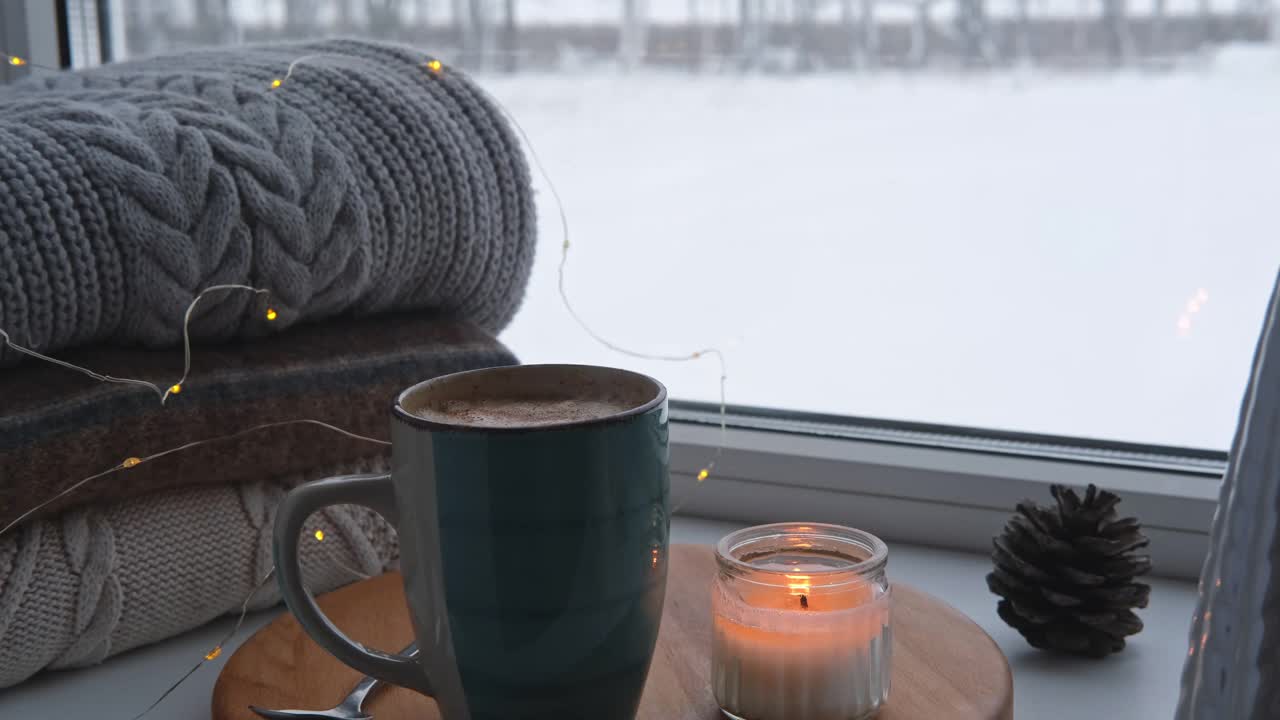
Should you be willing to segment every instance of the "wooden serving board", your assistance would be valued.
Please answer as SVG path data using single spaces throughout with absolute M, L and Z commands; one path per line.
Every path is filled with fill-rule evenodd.
M 897 582 L 893 588 L 893 625 L 892 690 L 877 720 L 1012 720 L 1012 678 L 1006 659 L 990 637 L 967 617 L 933 597 Z M 673 545 L 663 623 L 637 720 L 715 720 L 721 717 L 709 686 L 711 641 L 710 586 L 717 570 L 712 549 L 704 545 Z M 251 704 L 269 708 L 328 708 L 338 704 L 360 679 L 360 674 L 337 661 L 313 642 L 287 612 L 240 646 L 221 671 L 212 696 L 212 720 L 252 720 L 258 717 L 247 708 Z M 345 587 L 318 599 L 325 613 L 354 640 L 389 651 L 399 650 L 413 639 L 399 574 L 389 574 Z M 433 700 L 395 686 L 377 691 L 364 708 L 379 720 L 441 720 Z

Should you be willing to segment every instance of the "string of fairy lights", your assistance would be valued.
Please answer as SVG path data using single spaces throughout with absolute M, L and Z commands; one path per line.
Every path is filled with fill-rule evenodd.
M 710 476 L 723 453 L 727 410 L 725 390 L 727 375 L 724 355 L 718 348 L 710 347 L 685 354 L 661 354 L 638 351 L 613 342 L 594 330 L 576 310 L 566 290 L 566 270 L 571 246 L 567 216 L 563 201 L 523 127 L 503 104 L 489 97 L 518 131 L 541 177 L 548 187 L 555 201 L 563 234 L 558 272 L 558 290 L 562 303 L 576 324 L 592 339 L 611 351 L 637 359 L 670 362 L 689 362 L 714 356 L 719 365 L 720 422 L 721 438 L 712 458 L 694 476 L 699 485 Z M 0 337 L 5 347 L 34 359 L 80 373 L 100 382 L 136 386 L 153 392 L 163 407 L 171 397 L 182 393 L 191 371 L 190 322 L 196 307 L 206 296 L 237 291 L 269 296 L 269 289 L 237 284 L 223 284 L 205 287 L 192 299 L 183 316 L 183 372 L 174 382 L 164 384 L 136 378 L 115 377 L 49 356 L 15 342 L 8 332 L 0 327 Z M 0 529 L 0 538 L 42 509 L 90 483 L 163 457 L 201 446 L 234 440 L 270 429 L 294 425 L 311 425 L 358 440 L 388 447 L 389 442 L 355 433 L 317 419 L 302 418 L 265 423 L 220 436 L 201 439 L 146 455 L 129 455 L 111 467 L 79 480 L 28 509 Z M 274 566 L 259 579 L 243 602 L 234 626 L 205 655 L 132 720 L 144 718 L 205 664 L 220 657 L 225 646 L 241 629 L 253 599 L 275 573 Z M 271 80 L 268 90 L 276 91 L 287 86 L 301 64 L 320 58 L 325 54 L 309 54 L 291 61 L 283 75 Z M 54 71 L 58 69 L 31 62 L 25 57 L 0 52 L 0 56 L 11 67 L 31 67 Z M 421 65 L 430 75 L 440 77 L 445 71 L 445 65 L 436 58 L 427 58 Z M 278 312 L 268 304 L 262 316 L 270 323 L 278 318 Z M 312 535 L 318 543 L 325 540 L 325 533 L 317 528 Z M 360 577 L 368 576 L 338 562 L 346 570 Z
M 199 302 L 208 295 L 233 290 L 247 290 L 259 295 L 269 294 L 268 290 L 240 284 L 222 284 L 207 287 L 195 297 L 188 307 L 184 315 L 182 328 L 184 355 L 184 365 L 181 377 L 176 381 L 164 387 L 142 379 L 122 378 L 100 374 L 84 367 L 53 358 L 12 342 L 8 333 L 0 328 L 0 333 L 8 347 L 22 354 L 84 374 L 102 382 L 146 387 L 156 393 L 162 406 L 166 403 L 169 397 L 180 393 L 190 373 L 191 363 L 191 351 L 189 328 L 191 316 Z M 273 321 L 279 316 L 275 308 L 267 307 L 265 314 L 266 321 Z M 132 467 L 135 463 L 124 467 Z
M 696 483 L 702 483 L 710 476 L 723 453 L 727 431 L 727 412 L 726 383 L 728 378 L 724 353 L 715 347 L 710 347 L 684 354 L 662 354 L 641 352 L 620 345 L 611 341 L 597 332 L 582 318 L 569 298 L 566 288 L 566 270 L 571 246 L 569 226 L 565 205 L 524 128 L 509 110 L 495 98 L 490 96 L 522 138 L 537 169 L 552 194 L 558 214 L 562 232 L 561 254 L 558 269 L 558 292 L 563 305 L 576 324 L 594 341 L 614 352 L 637 359 L 667 362 L 686 362 L 698 360 L 705 357 L 716 357 L 719 367 L 719 398 L 720 438 L 712 458 L 702 466 L 695 476 Z M 683 506 L 682 501 L 672 510 L 673 514 Z

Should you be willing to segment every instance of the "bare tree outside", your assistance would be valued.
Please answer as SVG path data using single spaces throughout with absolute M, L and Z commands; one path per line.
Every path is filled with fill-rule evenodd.
M 1167 0 L 1154 0 L 1149 26 L 1149 47 L 1153 48 L 1153 53 L 1160 54 L 1165 46 L 1165 35 L 1168 17 L 1167 9 L 1168 7 Z
M 503 59 L 502 68 L 508 72 L 514 72 L 518 69 L 520 52 L 519 41 L 518 22 L 516 12 L 516 0 L 503 0 L 502 5 L 501 28 L 501 50 Z
M 796 0 L 794 7 L 794 16 L 797 29 L 795 34 L 796 42 L 796 68 L 803 72 L 812 72 L 821 65 L 816 49 L 818 33 L 817 28 L 817 0 Z
M 766 31 L 764 23 L 764 0 L 738 0 L 738 47 L 740 58 L 739 66 L 743 69 L 750 69 L 757 66 L 764 47 L 764 35 Z
M 235 41 L 235 29 L 230 0 L 196 0 L 196 21 L 199 27 L 203 28 L 208 36 L 210 45 L 228 44 Z
M 1016 0 L 1017 15 L 1016 20 L 1015 58 L 1027 64 L 1034 62 L 1034 54 L 1031 33 L 1032 29 L 1030 8 L 1031 0 Z
M 928 64 L 931 50 L 930 43 L 931 20 L 930 18 L 931 0 L 913 0 L 915 15 L 915 23 L 912 25 L 908 64 L 913 67 L 923 67 Z
M 955 23 L 956 34 L 960 42 L 962 61 L 969 65 L 990 64 L 995 60 L 995 52 L 992 46 L 990 19 L 988 15 L 985 0 L 957 0 Z
M 396 30 L 400 27 L 402 19 L 402 9 L 400 0 L 366 0 L 366 13 L 369 32 L 375 36 L 388 37 L 393 35 Z M 339 5 L 345 5 L 345 0 L 339 0 Z
M 316 12 L 316 0 L 284 0 L 284 35 L 292 37 L 311 35 Z
M 873 68 L 879 64 L 880 50 L 880 33 L 875 11 L 876 0 L 860 0 L 862 10 L 860 14 L 860 19 L 862 35 L 862 41 L 859 47 L 860 53 L 859 67 Z
M 1143 64 L 1147 54 L 1167 63 L 1189 53 L 1232 44 L 1274 42 L 1272 0 L 1242 0 L 1233 12 L 1202 0 L 1172 10 L 1168 0 L 1158 0 L 1138 11 L 1126 0 L 1077 0 L 1075 13 L 1062 13 L 1072 7 L 1071 0 L 1057 2 L 1053 14 L 1038 13 L 1032 0 L 989 5 L 987 0 L 564 0 L 192 0 L 101 0 L 126 29 L 117 56 L 152 54 L 173 47 L 341 34 L 364 35 L 430 46 L 435 53 L 465 67 L 511 71 L 558 66 L 565 58 L 635 69 L 654 63 L 704 72 L 792 70 L 807 73 L 894 68 L 964 67 L 998 69 L 1015 65 L 1123 67 Z
M 621 0 L 622 12 L 619 46 L 619 54 L 623 67 L 630 69 L 638 67 L 644 60 L 647 48 L 646 23 L 642 8 L 642 0 Z
M 1126 0 L 1102 0 L 1103 10 L 1102 27 L 1104 31 L 1107 45 L 1106 50 L 1113 65 L 1123 65 L 1134 53 L 1133 39 L 1131 35 L 1126 12 L 1127 6 Z
M 1197 0 L 1197 6 L 1199 14 L 1199 23 L 1198 27 L 1201 35 L 1201 43 L 1204 45 L 1215 43 L 1218 39 L 1216 29 L 1216 19 L 1213 13 L 1211 0 Z

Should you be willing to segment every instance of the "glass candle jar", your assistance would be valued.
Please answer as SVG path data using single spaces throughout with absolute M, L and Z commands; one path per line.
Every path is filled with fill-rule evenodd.
M 861 720 L 874 716 L 889 694 L 891 653 L 890 588 L 885 572 L 888 550 L 883 542 L 869 533 L 836 525 L 785 523 L 747 528 L 724 537 L 717 546 L 718 575 L 712 590 L 713 626 L 712 679 L 714 695 L 724 715 L 735 720 Z

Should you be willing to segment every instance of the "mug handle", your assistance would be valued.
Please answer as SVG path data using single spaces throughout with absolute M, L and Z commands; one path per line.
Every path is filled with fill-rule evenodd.
M 298 552 L 299 537 L 304 524 L 314 512 L 329 505 L 354 504 L 368 507 L 396 524 L 398 516 L 390 474 L 357 474 L 329 478 L 297 486 L 287 494 L 279 507 L 274 526 L 273 556 L 280 589 L 287 606 L 307 633 L 322 647 L 343 663 L 374 678 L 414 690 L 428 696 L 434 694 L 421 660 L 387 653 L 366 647 L 350 639 L 325 616 L 303 584 Z

